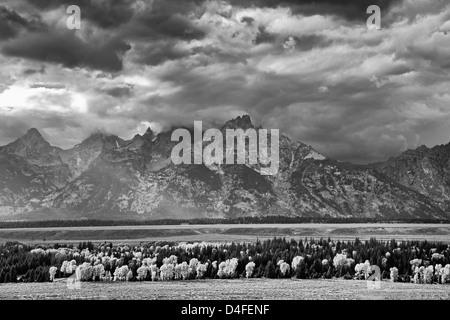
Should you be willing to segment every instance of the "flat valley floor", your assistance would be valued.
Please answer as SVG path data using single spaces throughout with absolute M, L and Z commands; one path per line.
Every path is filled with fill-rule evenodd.
M 237 241 L 252 241 L 276 237 L 282 237 L 298 239 L 308 237 L 312 237 L 316 239 L 329 237 L 335 240 L 353 240 L 357 237 L 364 241 L 374 237 L 378 240 L 419 240 L 436 241 L 450 243 L 450 224 L 401 224 L 375 223 L 361 224 L 268 224 L 192 225 L 160 225 L 138 226 L 127 226 L 39 228 L 0 229 L 0 242 L 17 241 L 28 243 L 75 243 L 81 241 L 101 242 L 105 241 L 120 242 L 130 244 L 153 241 L 215 242 L 220 241 L 226 242 Z
M 233 300 L 240 299 L 263 300 L 267 299 L 272 300 L 450 300 L 450 284 L 442 285 L 433 285 L 402 283 L 393 283 L 386 281 L 382 281 L 379 288 L 369 288 L 366 281 L 334 279 L 328 280 L 272 279 L 248 279 L 175 281 L 167 282 L 81 282 L 79 289 L 67 284 L 66 279 L 59 279 L 52 283 L 34 283 L 0 284 L 0 300 L 9 299 L 46 300 L 50 299 L 67 300 L 126 300 L 130 299 L 145 300 Z

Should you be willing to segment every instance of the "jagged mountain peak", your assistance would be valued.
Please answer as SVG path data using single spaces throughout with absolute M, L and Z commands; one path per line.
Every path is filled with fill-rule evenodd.
M 31 128 L 24 135 L 13 142 L 5 146 L 1 149 L 3 153 L 12 154 L 24 157 L 31 157 L 35 158 L 37 155 L 47 153 L 54 149 L 42 136 L 39 131 L 35 128 Z
M 155 135 L 153 131 L 150 127 L 148 127 L 145 133 L 142 137 L 144 140 L 153 140 L 155 137 Z
M 27 132 L 26 135 L 29 136 L 38 137 L 42 138 L 42 136 L 38 129 L 34 128 L 30 128 Z
M 92 133 L 82 142 L 93 140 L 102 140 L 109 136 L 108 134 L 103 131 L 96 131 Z
M 255 128 L 253 124 L 249 115 L 243 115 L 235 118 L 226 122 L 222 129 L 237 129 L 239 128 L 245 130 L 252 128 L 254 129 Z M 258 127 L 259 129 L 263 127 Z
M 25 135 L 24 135 L 17 140 L 15 141 L 20 141 L 25 142 L 25 141 L 37 143 L 43 143 L 48 144 L 48 143 L 43 137 L 39 131 L 39 130 L 35 128 L 32 128 L 28 130 Z
M 431 149 L 424 145 L 422 145 L 414 149 L 409 149 L 402 154 L 410 154 L 421 153 L 425 153 L 429 151 Z
M 420 146 L 416 149 L 419 150 L 429 150 L 429 148 L 427 146 L 423 145 Z
M 137 149 L 142 147 L 145 142 L 143 138 L 140 134 L 136 134 L 131 140 L 127 141 L 125 141 L 125 148 L 129 148 L 128 149 L 132 148 Z
M 98 131 L 94 132 L 85 139 L 79 144 L 74 147 L 82 147 L 94 145 L 99 146 L 111 148 L 117 148 L 121 147 L 124 143 L 125 141 L 119 137 L 115 135 L 105 133 L 104 131 Z

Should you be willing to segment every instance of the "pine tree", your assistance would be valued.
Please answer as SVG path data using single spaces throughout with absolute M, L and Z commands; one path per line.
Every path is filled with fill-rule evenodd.
M 29 282 L 30 270 L 28 270 L 25 275 L 24 275 L 22 279 L 25 281 L 23 282 Z
M 31 269 L 29 276 L 29 282 L 35 282 L 35 269 Z
M 272 262 L 270 260 L 267 265 L 265 270 L 264 277 L 269 278 L 275 278 L 276 273 L 275 272 L 275 268 Z
M 306 279 L 306 263 L 305 265 L 304 261 L 301 261 L 299 265 L 296 269 L 296 278 L 299 279 Z
M 16 283 L 17 281 L 17 274 L 16 267 L 14 266 L 12 266 L 10 270 L 10 278 L 11 282 Z

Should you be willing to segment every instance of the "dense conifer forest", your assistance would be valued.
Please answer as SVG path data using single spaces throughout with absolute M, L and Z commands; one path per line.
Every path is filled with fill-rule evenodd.
M 320 218 L 302 217 L 264 216 L 266 217 L 243 217 L 232 219 L 210 219 L 212 218 L 183 220 L 171 219 L 147 220 L 93 220 L 89 219 L 77 220 L 60 220 L 26 221 L 0 221 L 0 229 L 11 228 L 35 228 L 58 227 L 73 227 L 96 226 L 128 226 L 151 225 L 167 225 L 196 224 L 277 224 L 310 223 L 334 223 L 338 224 L 361 223 L 424 223 L 429 224 L 442 223 L 450 223 L 450 220 L 422 219 L 394 220 L 381 220 L 378 218 L 342 218 L 324 217 Z

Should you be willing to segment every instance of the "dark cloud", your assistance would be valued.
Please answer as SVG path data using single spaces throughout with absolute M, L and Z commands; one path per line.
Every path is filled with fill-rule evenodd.
M 292 41 L 293 39 L 295 45 L 293 49 L 300 51 L 309 51 L 314 49 L 323 48 L 332 45 L 334 42 L 331 40 L 324 37 L 320 35 L 311 35 L 286 37 L 282 37 L 275 35 L 271 35 L 271 36 L 266 33 L 266 38 L 264 42 L 273 43 L 277 47 L 279 52 L 280 52 L 286 49 L 282 46 L 288 41 Z M 262 43 L 261 39 L 257 39 L 256 43 Z
M 24 70 L 23 73 L 24 75 L 28 75 L 39 74 L 37 73 L 41 74 L 44 74 L 46 69 L 45 66 L 41 66 L 41 68 L 40 69 L 36 69 L 32 68 Z
M 228 63 L 237 64 L 239 63 L 244 64 L 248 63 L 246 59 L 249 57 L 249 53 L 242 53 L 238 54 L 234 53 L 230 53 L 225 50 L 216 47 L 211 45 L 195 47 L 192 50 L 192 54 L 197 54 L 201 55 L 197 59 L 198 63 L 205 66 L 212 63 L 219 61 L 223 63 Z
M 102 89 L 101 91 L 112 97 L 119 98 L 129 97 L 131 96 L 133 91 L 131 86 L 127 85 L 122 85 L 124 86 L 118 86 L 107 88 Z
M 235 7 L 243 7 L 247 8 L 256 7 L 266 7 L 270 8 L 283 7 L 290 7 L 294 13 L 299 13 L 307 15 L 323 14 L 338 15 L 350 20 L 367 20 L 366 11 L 367 7 L 371 5 L 378 5 L 385 12 L 403 0 L 231 0 L 230 3 Z M 134 14 L 133 5 L 137 3 L 137 0 L 119 0 L 106 2 L 91 0 L 70 0 L 65 1 L 55 0 L 26 0 L 32 5 L 41 9 L 46 9 L 64 6 L 77 5 L 82 8 L 83 16 L 102 27 L 106 27 L 116 26 L 130 21 Z M 151 3 L 151 12 L 155 13 L 173 13 L 186 14 L 192 12 L 202 15 L 201 6 L 209 0 L 156 0 Z M 230 11 L 218 12 L 223 16 L 229 18 Z M 243 22 L 249 23 L 250 19 Z
M 296 49 L 303 51 L 308 51 L 310 50 L 319 48 L 323 48 L 332 44 L 332 40 L 326 39 L 322 36 L 314 35 L 307 35 L 309 36 L 296 37 L 294 36 L 293 38 L 296 42 Z
M 251 26 L 255 20 L 251 17 L 243 17 L 241 20 L 241 22 L 247 23 L 246 24 Z
M 171 39 L 185 40 L 200 39 L 206 35 L 205 31 L 194 25 L 191 20 L 181 14 L 175 13 L 148 12 L 148 13 L 140 15 L 121 30 L 120 35 L 132 39 L 160 40 Z
M 38 17 L 34 17 L 30 19 L 26 19 L 16 12 L 3 6 L 0 6 L 0 40 L 4 40 L 13 38 L 17 36 L 21 30 L 38 30 L 45 27 Z
M 54 83 L 34 83 L 30 85 L 30 88 L 38 88 L 55 89 L 64 89 L 66 86 L 64 84 Z
M 259 26 L 258 28 L 258 32 L 255 39 L 254 40 L 255 44 L 267 43 L 271 43 L 274 42 L 277 37 L 269 32 L 267 32 L 265 26 Z
M 153 66 L 158 65 L 167 61 L 173 60 L 177 60 L 188 56 L 191 54 L 190 50 L 183 50 L 176 47 L 176 42 L 172 41 L 156 41 L 151 44 L 138 44 L 133 48 L 136 56 L 134 60 L 136 63 L 149 65 Z
M 21 28 L 28 26 L 28 22 L 15 12 L 4 7 L 0 7 L 0 39 L 8 39 L 16 36 Z
M 80 7 L 81 11 L 82 19 L 86 19 L 95 24 L 103 28 L 110 28 L 117 27 L 128 22 L 135 22 L 137 19 L 149 28 L 154 27 L 161 31 L 165 28 L 168 28 L 167 32 L 172 33 L 178 24 L 180 27 L 187 26 L 188 21 L 181 16 L 194 12 L 201 15 L 200 5 L 206 0 L 158 0 L 150 1 L 128 0 L 101 1 L 93 0 L 42 0 L 38 1 L 30 0 L 25 0 L 31 5 L 42 10 L 46 10 L 56 8 L 66 8 L 71 5 L 76 5 Z
M 19 38 L 11 40 L 4 44 L 2 48 L 2 53 L 6 55 L 31 59 L 44 62 L 59 63 L 66 67 L 72 68 L 79 67 L 85 67 L 113 72 L 122 70 L 122 61 L 120 56 L 131 48 L 129 45 L 118 39 L 110 39 L 105 41 L 92 39 L 91 42 L 86 42 L 75 36 L 74 32 L 64 31 L 52 31 L 47 33 L 41 32 L 36 32 L 28 33 Z
M 138 63 L 154 66 L 168 61 L 181 59 L 194 53 L 189 50 L 180 48 L 178 44 L 183 41 L 200 40 L 206 36 L 208 31 L 196 25 L 195 20 L 202 15 L 199 4 L 194 1 L 188 1 L 158 0 L 153 2 L 150 7 L 142 11 L 137 12 L 132 20 L 120 29 L 117 36 L 134 42 L 133 51 L 134 51 L 133 60 Z M 190 18 L 186 16 L 190 13 L 198 13 Z
M 192 1 L 157 0 L 151 3 L 145 3 L 139 7 L 140 2 L 135 0 L 123 0 L 111 2 L 103 2 L 86 0 L 64 1 L 50 0 L 36 1 L 26 0 L 33 6 L 43 11 L 58 8 L 63 9 L 70 5 L 78 5 L 81 10 L 81 20 L 86 19 L 102 28 L 117 28 L 109 35 L 111 40 L 104 40 L 88 36 L 87 41 L 83 41 L 72 33 L 52 27 L 47 30 L 39 30 L 31 27 L 31 23 L 13 11 L 3 8 L 0 13 L 4 18 L 0 23 L 0 30 L 4 29 L 0 36 L 6 39 L 16 36 L 19 28 L 27 28 L 29 32 L 23 34 L 21 38 L 10 41 L 3 45 L 2 50 L 6 55 L 32 59 L 47 62 L 60 63 L 69 68 L 84 67 L 108 71 L 118 71 L 122 69 L 121 55 L 132 47 L 127 44 L 135 41 L 136 50 L 139 55 L 135 60 L 139 63 L 156 65 L 165 61 L 183 58 L 190 53 L 176 48 L 176 42 L 203 38 L 207 31 L 197 26 L 185 14 L 194 13 L 201 17 L 202 12 L 199 6 L 202 2 Z M 145 41 L 145 45 L 139 44 Z M 139 49 L 144 47 L 145 51 Z
M 37 1 L 33 0 L 25 0 L 31 5 L 41 10 L 45 10 L 57 8 L 66 8 L 71 5 L 76 5 L 80 7 L 81 11 L 82 19 L 87 19 L 91 22 L 103 28 L 107 28 L 116 27 L 130 20 L 134 13 L 132 5 L 138 1 L 134 0 L 121 0 L 107 1 L 85 0 L 70 0 L 66 1 L 54 0 L 41 0 Z
M 363 21 L 367 20 L 366 10 L 371 5 L 378 5 L 383 12 L 387 12 L 391 7 L 403 1 L 404 0 L 231 0 L 230 3 L 235 6 L 248 7 L 266 7 L 270 8 L 283 7 L 287 7 L 291 8 L 294 14 L 301 14 L 309 16 L 318 14 L 321 15 L 334 15 L 342 17 L 349 20 L 358 20 Z

